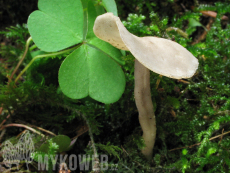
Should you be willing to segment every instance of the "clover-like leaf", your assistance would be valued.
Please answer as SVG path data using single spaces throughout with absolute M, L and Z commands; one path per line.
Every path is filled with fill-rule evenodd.
M 61 50 L 82 42 L 83 38 L 83 10 L 82 5 L 80 0 L 68 0 L 68 2 L 65 0 L 39 0 L 38 4 L 39 10 L 34 11 L 29 17 L 28 22 L 28 28 L 31 35 L 35 43 L 41 50 L 49 52 Z
M 119 49 L 118 49 L 114 47 L 110 44 L 96 37 L 95 37 L 90 40 L 89 41 L 90 44 L 96 47 L 107 54 L 115 60 L 122 65 L 126 64 L 125 63 L 125 62 L 122 58 L 121 59 L 122 55 Z
M 62 90 L 64 94 L 73 99 L 80 99 L 85 97 L 89 95 L 92 98 L 98 101 L 105 103 L 112 103 L 117 101 L 121 96 L 124 91 L 125 87 L 125 77 L 123 72 L 119 65 L 112 59 L 106 54 L 94 47 L 92 47 L 88 44 L 84 44 L 79 48 L 69 55 L 63 62 L 60 68 L 59 73 L 59 83 Z
M 86 30 L 88 30 L 87 34 L 87 38 L 96 37 L 93 31 L 94 21 L 96 20 L 97 14 L 96 10 L 94 6 L 94 3 L 90 0 L 89 2 L 88 0 L 88 5 L 87 9 L 88 15 L 87 13 L 88 17 L 87 15 L 88 21 L 87 19 L 88 25 L 88 29 Z
M 118 16 L 117 12 L 117 8 L 116 4 L 114 0 L 102 0 L 102 3 L 105 8 L 107 12 L 111 12 L 116 16 Z
M 123 65 L 125 64 L 124 60 L 121 59 L 122 55 L 120 51 L 121 50 L 119 50 L 108 43 L 96 37 L 93 31 L 94 22 L 95 22 L 97 15 L 96 8 L 95 10 L 94 3 L 90 0 L 88 2 L 87 12 L 88 10 L 87 19 L 88 19 L 87 22 L 88 22 L 87 27 L 88 25 L 87 32 L 87 37 L 86 35 L 87 42 L 94 46 L 98 48 L 107 54 L 119 63 Z
M 59 84 L 64 94 L 71 98 L 76 99 L 84 98 L 89 95 L 89 96 L 98 101 L 105 103 L 111 103 L 117 101 L 121 96 L 124 91 L 125 85 L 125 79 L 124 74 L 119 65 L 114 60 L 124 65 L 124 62 L 121 58 L 122 54 L 118 49 L 113 47 L 108 43 L 101 40 L 96 37 L 93 31 L 94 22 L 98 14 L 104 13 L 104 8 L 117 14 L 116 4 L 114 0 L 104 1 L 102 4 L 104 7 L 92 0 L 69 0 L 68 2 L 64 0 L 39 0 L 38 6 L 39 10 L 33 12 L 28 19 L 28 27 L 31 35 L 36 45 L 43 51 L 49 52 L 58 51 L 69 47 L 79 43 L 84 43 L 81 47 L 71 53 L 63 62 L 59 71 Z

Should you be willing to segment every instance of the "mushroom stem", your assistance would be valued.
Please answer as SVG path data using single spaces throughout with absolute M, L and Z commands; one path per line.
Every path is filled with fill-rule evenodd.
M 153 152 L 154 142 L 155 144 L 156 132 L 156 124 L 154 110 L 152 101 L 151 97 L 150 82 L 150 70 L 144 66 L 136 59 L 135 60 L 135 69 L 134 73 L 135 79 L 135 86 L 134 93 L 136 105 L 139 113 L 139 121 L 143 131 L 143 138 L 145 142 L 145 147 L 142 151 L 143 155 L 149 160 L 151 160 Z

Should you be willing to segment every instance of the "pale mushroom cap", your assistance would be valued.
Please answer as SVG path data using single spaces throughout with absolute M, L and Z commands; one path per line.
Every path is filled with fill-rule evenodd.
M 124 26 L 118 17 L 115 16 L 111 13 L 106 13 L 97 17 L 94 26 L 94 32 L 96 36 L 103 40 L 108 42 L 119 49 L 128 50 L 132 53 L 135 58 L 146 67 L 152 71 L 167 77 L 179 79 L 184 78 L 189 78 L 193 76 L 197 69 L 199 64 L 197 59 L 186 49 L 182 46 L 175 42 L 166 39 L 154 37 L 138 37 L 130 33 Z
M 97 17 L 93 28 L 95 35 L 99 38 L 109 43 L 115 47 L 119 49 L 126 50 L 130 51 L 129 50 L 126 46 L 122 40 L 117 26 L 116 21 L 114 17 L 113 13 L 106 13 L 103 15 L 101 15 Z

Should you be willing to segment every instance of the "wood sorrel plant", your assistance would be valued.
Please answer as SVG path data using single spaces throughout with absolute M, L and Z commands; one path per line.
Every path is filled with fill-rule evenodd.
M 125 78 L 122 69 L 117 63 L 124 64 L 121 58 L 122 55 L 120 51 L 109 44 L 99 39 L 94 35 L 93 30 L 94 21 L 99 14 L 105 13 L 104 7 L 108 11 L 110 11 L 117 15 L 116 5 L 114 0 L 103 0 L 102 3 L 97 3 L 93 0 L 71 0 L 67 2 L 64 0 L 39 0 L 38 5 L 39 10 L 35 11 L 29 16 L 28 23 L 28 28 L 33 40 L 39 49 L 46 52 L 54 52 L 57 54 L 71 52 L 63 62 L 59 70 L 59 82 L 62 92 L 67 96 L 73 99 L 80 99 L 89 96 L 96 100 L 107 104 L 115 102 L 120 98 L 125 88 Z

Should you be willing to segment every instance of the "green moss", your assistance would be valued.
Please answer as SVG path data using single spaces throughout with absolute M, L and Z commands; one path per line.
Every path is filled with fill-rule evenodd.
M 138 115 L 133 96 L 134 80 L 134 57 L 128 53 L 122 58 L 127 62 L 123 67 L 127 83 L 125 91 L 121 98 L 118 102 L 107 105 L 97 102 L 88 97 L 80 100 L 72 100 L 62 95 L 57 82 L 57 73 L 62 57 L 51 59 L 45 59 L 35 62 L 23 77 L 24 81 L 16 88 L 12 85 L 6 85 L 7 76 L 13 71 L 8 68 L 15 67 L 19 58 L 23 53 L 24 49 L 22 41 L 18 42 L 19 46 L 6 46 L 2 48 L 0 54 L 8 60 L 0 66 L 0 103 L 4 103 L 4 110 L 1 121 L 11 112 L 12 116 L 11 122 L 21 120 L 50 130 L 57 134 L 67 133 L 71 137 L 75 136 L 74 129 L 84 123 L 81 116 L 74 111 L 75 110 L 85 114 L 94 134 L 94 139 L 99 152 L 110 156 L 108 164 L 118 164 L 118 172 L 148 172 L 152 171 L 159 172 L 229 172 L 230 166 L 229 152 L 230 146 L 228 134 L 209 140 L 211 138 L 229 131 L 230 115 L 230 61 L 229 57 L 230 51 L 230 31 L 229 22 L 220 21 L 222 15 L 230 12 L 228 3 L 219 2 L 212 5 L 202 5 L 192 11 L 181 12 L 174 10 L 179 5 L 174 1 L 153 2 L 134 1 L 124 1 L 128 6 L 117 5 L 121 9 L 130 9 L 125 11 L 119 10 L 120 14 L 123 18 L 123 22 L 129 31 L 139 36 L 158 36 L 174 40 L 188 49 L 199 61 L 199 68 L 194 77 L 185 81 L 176 80 L 165 77 L 159 78 L 159 74 L 151 73 L 152 96 L 155 101 L 155 111 L 157 122 L 157 135 L 152 162 L 148 163 L 140 153 L 140 149 L 144 146 L 141 136 L 142 132 L 138 121 Z M 218 14 L 204 40 L 196 44 L 192 44 L 204 30 L 203 26 L 189 25 L 189 19 L 193 19 L 205 26 L 199 10 L 216 10 Z M 91 147 L 87 146 L 89 139 L 88 135 L 82 135 L 76 143 L 76 149 L 72 149 L 70 153 L 94 153 Z M 3 140 L 16 135 L 21 131 L 9 129 Z M 170 27 L 178 28 L 187 34 L 188 38 L 175 31 L 166 31 Z M 22 40 L 20 35 L 13 34 L 8 38 Z M 33 56 L 27 56 L 23 67 L 27 64 Z M 156 85 L 157 79 L 161 80 L 157 90 Z M 23 30 L 21 34 L 27 34 L 27 30 Z M 6 62 L 10 65 L 6 69 Z M 166 9 L 171 9 L 167 13 Z M 127 19 L 126 14 L 130 14 Z

